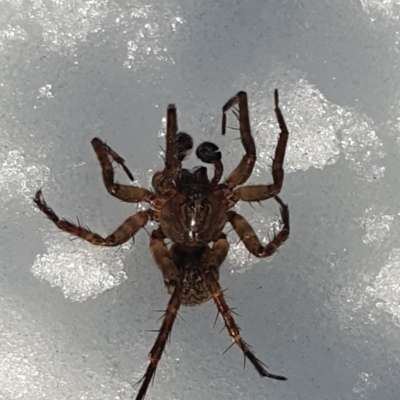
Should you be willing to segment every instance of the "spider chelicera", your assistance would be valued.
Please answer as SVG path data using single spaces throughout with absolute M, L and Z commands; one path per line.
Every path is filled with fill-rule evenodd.
M 122 201 L 135 203 L 144 202 L 150 204 L 146 211 L 139 211 L 130 217 L 110 235 L 103 237 L 84 226 L 58 217 L 45 201 L 39 189 L 34 199 L 36 206 L 61 230 L 100 246 L 119 246 L 131 238 L 152 219 L 159 225 L 151 234 L 150 250 L 156 264 L 161 271 L 167 291 L 171 295 L 162 324 L 155 343 L 150 352 L 150 362 L 141 384 L 136 400 L 144 399 L 148 387 L 153 377 L 176 318 L 180 305 L 191 306 L 202 304 L 212 298 L 232 340 L 241 350 L 261 376 L 286 381 L 285 377 L 270 373 L 245 342 L 226 302 L 219 281 L 219 269 L 228 253 L 229 245 L 223 230 L 227 222 L 230 223 L 249 252 L 260 258 L 271 256 L 289 237 L 289 216 L 288 207 L 278 196 L 284 179 L 283 162 L 289 134 L 279 106 L 278 91 L 275 89 L 275 112 L 281 130 L 272 164 L 273 184 L 242 186 L 251 175 L 256 161 L 256 147 L 250 128 L 247 95 L 241 91 L 223 106 L 222 135 L 226 130 L 226 112 L 231 109 L 239 121 L 240 137 L 245 153 L 238 165 L 228 176 L 224 183 L 219 183 L 224 171 L 218 146 L 207 141 L 198 146 L 195 154 L 202 162 L 214 165 L 214 177 L 209 181 L 206 167 L 198 167 L 191 171 L 182 168 L 182 162 L 193 147 L 193 140 L 187 133 L 178 132 L 176 107 L 169 104 L 167 112 L 166 152 L 164 170 L 155 173 L 152 180 L 153 190 L 117 183 L 114 178 L 113 161 L 121 166 L 133 182 L 133 177 L 122 158 L 99 138 L 93 138 L 92 144 L 101 166 L 104 183 L 109 193 Z M 239 200 L 250 202 L 260 201 L 273 198 L 278 202 L 283 226 L 266 245 L 262 244 L 248 222 L 232 209 Z M 165 242 L 166 238 L 173 241 L 169 248 Z

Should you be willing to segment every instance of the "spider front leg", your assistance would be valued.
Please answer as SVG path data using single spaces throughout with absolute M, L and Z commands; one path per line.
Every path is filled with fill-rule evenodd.
M 226 183 L 231 189 L 246 182 L 252 173 L 256 158 L 256 149 L 254 140 L 251 133 L 247 98 L 247 94 L 244 92 L 239 92 L 236 96 L 229 100 L 223 107 L 222 130 L 222 134 L 224 135 L 226 131 L 226 112 L 237 104 L 239 108 L 239 114 L 235 114 L 239 121 L 241 140 L 246 153 L 242 158 L 239 164 L 231 174 L 227 178 Z
M 152 183 L 157 194 L 162 195 L 168 192 L 168 191 L 173 185 L 173 181 L 177 172 L 181 169 L 181 163 L 179 159 L 181 156 L 180 154 L 178 159 L 177 136 L 178 127 L 177 122 L 177 113 L 175 105 L 170 104 L 167 109 L 167 123 L 166 144 L 165 167 L 163 171 L 155 174 Z
M 261 185 L 245 186 L 237 189 L 233 192 L 237 198 L 241 200 L 250 202 L 255 201 L 261 201 L 272 197 L 280 193 L 284 178 L 284 174 L 283 165 L 289 133 L 279 106 L 278 90 L 275 90 L 275 111 L 279 126 L 281 131 L 279 137 L 273 160 L 272 167 L 273 184 L 265 185 Z
M 124 159 L 111 149 L 108 145 L 98 138 L 94 138 L 91 143 L 97 156 L 101 166 L 104 183 L 108 192 L 112 195 L 121 200 L 127 202 L 133 202 L 135 203 L 149 200 L 151 192 L 144 188 L 137 187 L 119 184 L 114 181 L 114 168 L 111 162 L 113 160 L 122 167 L 130 179 L 133 181 L 133 176 L 127 167 L 126 167 Z
M 129 218 L 118 228 L 111 234 L 104 238 L 98 234 L 93 232 L 89 229 L 80 225 L 75 224 L 65 219 L 59 218 L 52 209 L 48 206 L 43 197 L 41 190 L 38 190 L 35 196 L 34 201 L 37 207 L 61 230 L 70 234 L 81 238 L 95 245 L 104 246 L 117 246 L 123 244 L 131 238 L 143 227 L 147 224 L 148 219 L 148 215 L 147 211 L 142 211 L 138 212 Z
M 282 202 L 282 200 L 277 196 L 275 196 L 276 201 L 280 204 L 280 209 L 283 226 L 281 230 L 264 246 L 261 243 L 253 229 L 247 221 L 240 215 L 233 211 L 227 213 L 229 221 L 248 251 L 257 257 L 262 258 L 267 257 L 275 253 L 280 246 L 288 239 L 290 231 L 288 206 Z
M 283 184 L 284 174 L 283 166 L 286 149 L 289 133 L 284 119 L 281 111 L 279 107 L 279 98 L 278 91 L 276 88 L 274 93 L 275 107 L 275 112 L 281 132 L 279 138 L 278 143 L 276 148 L 272 166 L 272 172 L 274 184 L 274 189 L 271 191 L 274 192 L 279 193 Z

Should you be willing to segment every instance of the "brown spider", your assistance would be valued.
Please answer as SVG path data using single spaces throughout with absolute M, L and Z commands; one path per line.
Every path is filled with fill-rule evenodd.
M 269 373 L 242 338 L 240 331 L 225 300 L 219 281 L 219 269 L 229 250 L 226 236 L 222 231 L 228 220 L 249 252 L 260 258 L 272 255 L 289 236 L 289 209 L 278 196 L 282 186 L 284 174 L 283 165 L 288 135 L 288 131 L 278 103 L 278 91 L 275 89 L 275 112 L 281 131 L 272 164 L 273 184 L 266 185 L 238 186 L 244 184 L 251 175 L 256 159 L 256 150 L 250 127 L 247 97 L 246 92 L 240 92 L 223 106 L 222 135 L 226 129 L 226 113 L 231 107 L 239 122 L 241 139 L 245 152 L 239 164 L 223 183 L 219 183 L 223 173 L 221 154 L 215 144 L 206 141 L 198 147 L 196 153 L 200 160 L 215 167 L 213 179 L 209 182 L 206 167 L 199 167 L 191 171 L 181 168 L 181 163 L 193 146 L 193 139 L 186 133 L 177 133 L 177 113 L 174 105 L 169 105 L 167 113 L 166 153 L 164 170 L 155 174 L 152 180 L 153 190 L 115 183 L 113 161 L 120 165 L 132 181 L 132 175 L 121 157 L 97 137 L 91 141 L 101 166 L 104 183 L 109 193 L 123 201 L 136 203 L 147 202 L 150 206 L 148 210 L 138 212 L 129 218 L 111 234 L 105 238 L 83 226 L 58 217 L 46 203 L 40 190 L 35 194 L 34 203 L 61 230 L 99 246 L 118 246 L 130 239 L 152 219 L 160 225 L 151 233 L 150 250 L 155 262 L 161 271 L 167 291 L 171 295 L 160 331 L 150 354 L 150 363 L 144 376 L 136 400 L 144 399 L 149 384 L 153 377 L 176 318 L 180 305 L 193 306 L 213 299 L 233 342 L 239 347 L 261 376 L 286 381 L 285 377 Z M 272 197 L 279 203 L 283 227 L 266 245 L 262 245 L 251 226 L 242 216 L 231 210 L 239 200 L 250 202 L 265 200 Z M 169 249 L 165 242 L 167 238 L 173 242 Z

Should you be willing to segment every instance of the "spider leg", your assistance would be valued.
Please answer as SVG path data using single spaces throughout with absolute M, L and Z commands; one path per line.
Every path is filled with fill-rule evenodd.
M 129 170 L 125 165 L 124 160 L 105 143 L 98 138 L 94 138 L 91 143 L 97 156 L 102 170 L 103 180 L 107 190 L 110 194 L 123 201 L 128 202 L 136 202 L 149 201 L 151 192 L 144 188 L 137 187 L 119 184 L 114 181 L 114 168 L 112 165 L 111 160 L 113 160 L 121 166 L 127 174 L 129 178 L 133 181 L 133 177 Z
M 240 215 L 233 211 L 227 212 L 228 219 L 248 251 L 257 257 L 262 258 L 267 257 L 275 253 L 280 246 L 288 239 L 290 230 L 289 219 L 289 213 L 288 206 L 282 202 L 282 200 L 277 196 L 275 196 L 276 201 L 280 204 L 280 208 L 283 225 L 282 229 L 276 234 L 273 237 L 264 247 L 261 243 L 253 229 L 247 221 Z
M 158 334 L 156 341 L 149 354 L 150 362 L 145 374 L 139 382 L 141 382 L 141 386 L 135 400 L 142 400 L 144 399 L 149 385 L 156 371 L 157 365 L 162 356 L 167 341 L 171 332 L 173 325 L 178 314 L 178 311 L 181 303 L 182 289 L 179 283 L 177 283 L 168 304 L 163 322 Z
M 211 294 L 230 336 L 233 341 L 242 351 L 245 356 L 253 365 L 260 375 L 260 376 L 278 380 L 288 380 L 285 377 L 273 374 L 268 372 L 263 364 L 250 349 L 250 347 L 243 339 L 240 330 L 233 317 L 230 309 L 225 300 L 222 289 L 214 275 L 211 269 L 205 273 L 205 278 L 210 289 Z
M 274 194 L 278 194 L 280 191 L 283 183 L 284 175 L 283 165 L 289 133 L 284 119 L 281 111 L 279 107 L 279 98 L 278 91 L 276 88 L 274 93 L 275 107 L 275 112 L 279 125 L 281 131 L 279 137 L 277 146 L 275 151 L 275 155 L 273 161 L 272 166 L 273 186 L 274 187 L 270 189 Z
M 153 178 L 153 186 L 156 192 L 161 195 L 167 193 L 172 186 L 174 177 L 181 167 L 181 163 L 179 158 L 182 158 L 182 154 L 178 154 L 179 151 L 177 147 L 177 132 L 178 128 L 177 123 L 177 113 L 175 105 L 170 104 L 167 109 L 167 123 L 166 144 L 165 167 L 161 173 L 156 173 Z
M 279 137 L 273 160 L 272 167 L 273 184 L 269 185 L 258 185 L 254 190 L 252 186 L 240 188 L 235 191 L 235 195 L 240 199 L 247 201 L 260 201 L 271 197 L 279 193 L 282 187 L 284 176 L 283 165 L 289 133 L 286 124 L 279 106 L 279 98 L 278 91 L 276 88 L 274 92 L 275 110 L 276 117 L 281 131 Z M 232 189 L 236 186 L 245 183 L 250 176 L 256 159 L 254 141 L 251 135 L 248 113 L 248 107 L 246 93 L 240 91 L 237 96 L 228 101 L 223 109 L 223 116 L 222 131 L 225 135 L 226 123 L 226 111 L 232 107 L 237 103 L 239 104 L 239 115 L 238 117 L 240 124 L 241 139 L 246 152 L 237 168 L 230 174 L 227 180 L 227 185 Z
M 276 195 L 281 191 L 284 175 L 283 165 L 289 133 L 279 106 L 278 90 L 276 89 L 274 93 L 275 101 L 275 111 L 281 132 L 280 133 L 272 164 L 272 168 L 273 184 L 265 185 L 244 186 L 235 190 L 234 194 L 238 199 L 249 202 L 265 200 Z
M 226 129 L 226 112 L 237 104 L 239 107 L 239 112 L 238 116 L 241 138 L 242 144 L 245 150 L 245 154 L 242 158 L 239 164 L 227 178 L 226 183 L 231 189 L 246 182 L 252 173 L 256 158 L 256 149 L 254 140 L 251 133 L 247 98 L 247 94 L 244 92 L 239 92 L 236 96 L 229 100 L 223 107 L 222 129 L 222 133 L 224 136 Z
M 196 151 L 196 155 L 203 163 L 213 164 L 215 169 L 214 172 L 214 176 L 211 182 L 212 185 L 217 185 L 222 177 L 223 171 L 223 165 L 221 161 L 222 156 L 220 151 L 218 147 L 214 143 L 208 142 L 203 142 L 197 147 Z
M 257 185 L 243 186 L 234 190 L 234 196 L 239 200 L 250 202 L 257 202 L 268 199 L 278 194 L 281 188 L 274 184 L 267 185 Z
M 179 281 L 180 275 L 178 269 L 174 263 L 172 259 L 171 254 L 165 242 L 166 238 L 160 227 L 159 229 L 153 231 L 151 235 L 150 246 L 150 251 L 156 264 L 161 271 L 163 276 L 164 281 L 167 286 L 174 285 Z
M 229 250 L 229 243 L 226 238 L 226 233 L 221 232 L 218 237 L 214 240 L 211 251 L 207 256 L 206 262 L 207 266 L 206 269 L 218 269 L 221 265 L 225 259 L 228 254 Z
M 167 111 L 167 118 L 166 151 L 165 168 L 164 173 L 167 179 L 172 180 L 177 171 L 180 169 L 180 164 L 178 160 L 178 150 L 176 144 L 176 139 L 178 127 L 177 124 L 177 113 L 175 105 L 169 104 Z
M 79 223 L 75 224 L 65 219 L 60 219 L 55 213 L 52 208 L 48 206 L 43 197 L 41 190 L 38 190 L 33 201 L 39 209 L 61 230 L 70 234 L 81 238 L 95 245 L 104 246 L 118 246 L 126 242 L 132 237 L 143 227 L 147 224 L 148 219 L 148 215 L 147 211 L 140 211 L 129 218 L 111 234 L 104 238 L 98 234 L 83 226 Z

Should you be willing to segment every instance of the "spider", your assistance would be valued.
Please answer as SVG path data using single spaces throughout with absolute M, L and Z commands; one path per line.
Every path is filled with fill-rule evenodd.
M 120 184 L 115 181 L 112 162 L 118 163 L 133 182 L 133 177 L 122 158 L 98 137 L 91 142 L 100 164 L 104 183 L 109 193 L 122 201 L 135 203 L 146 202 L 150 207 L 144 211 L 138 211 L 108 236 L 103 237 L 84 226 L 58 217 L 45 201 L 41 189 L 35 194 L 34 203 L 60 230 L 100 246 L 118 246 L 130 239 L 152 219 L 159 226 L 150 235 L 150 250 L 156 264 L 161 271 L 167 291 L 171 296 L 156 341 L 149 354 L 150 363 L 141 381 L 141 385 L 136 400 L 144 399 L 149 385 L 153 377 L 178 313 L 180 305 L 191 306 L 202 304 L 212 298 L 232 340 L 240 349 L 261 376 L 283 381 L 285 377 L 270 373 L 245 342 L 227 304 L 219 282 L 219 269 L 228 253 L 229 245 L 223 230 L 226 224 L 230 223 L 249 252 L 260 258 L 271 256 L 289 236 L 289 207 L 278 197 L 284 178 L 283 163 L 289 134 L 279 106 L 278 91 L 274 90 L 275 112 L 281 130 L 272 164 L 273 184 L 242 186 L 251 175 L 256 159 L 256 147 L 250 128 L 247 96 L 246 92 L 239 92 L 223 106 L 222 135 L 226 133 L 226 114 L 231 108 L 239 122 L 240 137 L 245 153 L 237 166 L 222 184 L 223 166 L 218 146 L 210 142 L 203 142 L 196 150 L 197 157 L 203 162 L 214 166 L 214 177 L 209 181 L 206 167 L 198 167 L 191 171 L 182 168 L 182 162 L 192 149 L 194 140 L 186 133 L 178 132 L 176 107 L 170 104 L 167 109 L 167 121 L 165 166 L 163 170 L 155 173 L 152 180 L 153 192 L 144 188 Z M 262 244 L 248 222 L 232 209 L 239 200 L 250 202 L 260 201 L 273 198 L 278 202 L 283 226 L 266 245 Z M 173 241 L 171 247 L 166 246 L 166 239 Z

